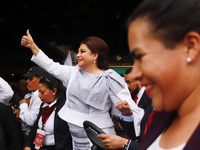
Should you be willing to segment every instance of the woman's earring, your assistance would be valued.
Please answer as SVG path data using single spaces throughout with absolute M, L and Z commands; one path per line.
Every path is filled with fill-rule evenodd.
M 96 59 L 94 59 L 94 63 L 96 63 Z
M 187 63 L 189 63 L 193 60 L 189 57 L 187 57 L 186 61 L 187 59 Z

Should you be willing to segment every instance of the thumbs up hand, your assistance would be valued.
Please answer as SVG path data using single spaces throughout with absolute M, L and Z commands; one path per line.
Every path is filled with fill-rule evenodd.
M 35 43 L 34 42 L 32 37 L 29 32 L 29 30 L 27 30 L 26 35 L 23 36 L 21 40 L 21 45 L 25 47 L 30 48 L 35 56 L 36 56 L 39 51 L 39 49 Z
M 31 48 L 34 44 L 34 42 L 31 35 L 30 36 L 29 30 L 27 30 L 26 35 L 23 36 L 21 40 L 21 45 L 23 46 L 31 49 Z

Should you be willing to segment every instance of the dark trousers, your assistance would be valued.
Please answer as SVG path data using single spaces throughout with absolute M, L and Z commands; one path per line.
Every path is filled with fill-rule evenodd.
M 53 146 L 43 146 L 39 149 L 42 150 L 55 150 L 55 145 Z

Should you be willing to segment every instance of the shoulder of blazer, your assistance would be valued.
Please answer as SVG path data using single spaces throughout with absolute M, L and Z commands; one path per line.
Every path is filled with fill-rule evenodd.
M 42 107 L 44 104 L 45 103 L 41 103 L 39 111 L 38 116 L 36 120 L 37 122 L 42 114 Z
M 184 148 L 184 150 L 190 150 L 199 149 L 200 145 L 199 139 L 200 137 L 200 133 L 199 135 L 200 131 L 200 123 L 192 135 Z
M 145 136 L 143 140 L 142 139 L 142 144 L 140 144 L 140 150 L 146 150 L 153 142 L 164 130 L 170 126 L 176 115 L 177 115 L 175 111 L 168 112 L 162 111 L 160 112 L 156 112 L 154 116 L 153 120 L 150 127 L 149 127 L 148 131 Z

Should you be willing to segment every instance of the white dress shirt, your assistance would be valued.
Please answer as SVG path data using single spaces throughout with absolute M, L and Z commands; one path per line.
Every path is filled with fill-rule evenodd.
M 4 104 L 10 103 L 9 102 L 11 98 L 12 98 L 14 93 L 12 89 L 8 83 L 3 79 L 0 77 L 0 102 Z
M 145 91 L 145 87 L 143 86 L 137 94 L 136 96 L 138 97 L 137 101 L 137 105 L 138 105 L 140 100 L 142 96 Z
M 19 115 L 21 120 L 25 123 L 30 126 L 33 126 L 34 123 L 37 118 L 37 116 L 39 112 L 40 106 L 42 102 L 38 96 L 39 92 L 37 89 L 36 91 L 31 93 L 31 99 L 29 105 L 27 103 L 23 103 L 19 106 L 20 110 L 20 115 Z
M 162 136 L 162 134 L 160 134 L 157 138 L 147 149 L 148 150 L 183 150 L 184 146 L 185 148 L 186 143 L 184 143 L 176 147 L 168 149 L 161 148 L 159 144 L 160 140 Z
M 44 126 L 45 133 L 45 137 L 43 145 L 48 146 L 50 146 L 55 145 L 54 130 L 54 122 L 55 114 L 56 106 L 55 108 L 52 113 L 51 113 Z M 47 106 L 52 107 L 57 101 L 56 99 L 53 103 L 49 104 L 45 103 L 42 107 L 43 108 Z M 41 130 L 42 128 L 42 116 L 41 116 L 38 122 L 38 126 Z

